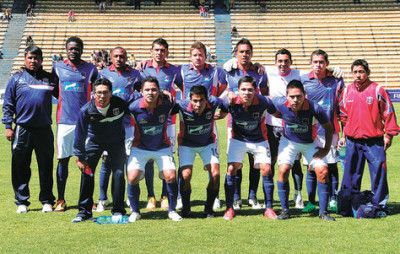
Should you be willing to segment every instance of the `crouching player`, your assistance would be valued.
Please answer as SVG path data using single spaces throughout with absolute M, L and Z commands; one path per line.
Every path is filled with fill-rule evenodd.
M 228 165 L 225 183 L 226 204 L 227 208 L 223 218 L 226 220 L 232 220 L 235 215 L 233 208 L 234 186 L 234 179 L 238 169 L 242 167 L 243 160 L 246 153 L 253 154 L 255 167 L 260 169 L 263 177 L 263 188 L 265 197 L 266 209 L 264 215 L 271 219 L 276 219 L 277 217 L 272 207 L 273 201 L 273 191 L 274 187 L 273 178 L 273 173 L 271 169 L 271 159 L 265 124 L 265 119 L 267 112 L 276 116 L 280 116 L 270 99 L 258 94 L 255 80 L 249 76 L 245 76 L 238 81 L 238 95 L 230 106 L 227 97 L 224 102 L 224 109 L 230 113 L 232 118 L 232 139 L 228 148 L 228 157 L 227 159 Z
M 132 192 L 128 192 L 128 198 L 130 202 L 132 213 L 128 220 L 133 223 L 141 218 L 139 207 L 139 198 L 140 194 L 139 181 L 144 178 L 144 172 L 146 164 L 149 160 L 153 160 L 158 164 L 160 178 L 165 178 L 167 185 L 168 200 L 169 202 L 168 217 L 174 221 L 181 221 L 182 217 L 175 211 L 177 198 L 178 188 L 176 178 L 176 169 L 171 149 L 171 144 L 167 134 L 167 124 L 170 113 L 174 106 L 168 99 L 165 99 L 160 96 L 160 90 L 158 80 L 154 77 L 149 76 L 142 80 L 142 84 L 141 91 L 143 98 L 137 100 L 130 104 L 129 109 L 135 121 L 134 141 L 133 142 L 127 168 L 127 176 L 129 184 L 132 185 Z
M 107 79 L 100 78 L 94 82 L 94 97 L 79 110 L 77 125 L 75 130 L 74 153 L 78 158 L 78 167 L 82 170 L 79 201 L 78 206 L 79 211 L 76 217 L 72 222 L 80 222 L 92 218 L 93 196 L 94 188 L 94 176 L 84 173 L 87 166 L 91 168 L 93 173 L 103 152 L 107 151 L 109 157 L 111 162 L 112 176 L 112 192 L 113 204 L 112 215 L 123 215 L 127 212 L 124 207 L 125 180 L 124 175 L 124 166 L 126 161 L 124 140 L 125 134 L 123 123 L 124 115 L 129 114 L 126 102 L 122 99 L 116 96 L 112 96 L 112 83 Z
M 309 170 L 314 170 L 318 179 L 318 193 L 320 209 L 319 217 L 324 220 L 335 220 L 326 212 L 329 193 L 329 182 L 327 165 L 325 157 L 330 150 L 332 141 L 333 129 L 332 125 L 322 107 L 304 98 L 306 94 L 301 82 L 297 80 L 293 80 L 287 85 L 287 97 L 276 97 L 273 99 L 275 105 L 281 114 L 283 119 L 284 127 L 284 133 L 279 146 L 278 159 L 279 175 L 277 183 L 278 189 L 278 193 L 281 203 L 282 211 L 278 219 L 290 219 L 288 202 L 289 190 L 289 184 L 288 180 L 289 174 L 297 153 L 302 153 L 309 163 Z M 313 140 L 314 129 L 316 126 L 315 120 L 317 120 L 325 131 L 325 144 L 323 148 L 317 140 Z
M 182 217 L 190 217 L 191 211 L 190 203 L 191 187 L 190 182 L 192 175 L 193 165 L 196 154 L 199 154 L 204 164 L 204 169 L 209 172 L 210 178 L 207 190 L 207 199 L 204 211 L 205 217 L 214 217 L 213 204 L 219 190 L 220 180 L 219 157 L 215 134 L 213 130 L 214 126 L 214 117 L 217 110 L 222 104 L 222 99 L 212 96 L 208 97 L 208 92 L 206 87 L 199 85 L 191 87 L 188 99 L 182 101 L 174 107 L 172 114 L 180 112 L 180 130 L 178 136 L 178 147 L 180 170 L 179 168 L 180 190 L 182 198 Z M 221 111 L 218 118 L 220 119 L 227 115 Z

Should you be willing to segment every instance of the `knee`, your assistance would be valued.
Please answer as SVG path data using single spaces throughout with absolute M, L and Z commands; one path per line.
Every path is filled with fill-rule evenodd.
M 320 168 L 316 168 L 315 171 L 319 182 L 323 183 L 327 183 L 329 182 L 328 173 L 328 169 L 325 167 L 318 167 Z
M 182 174 L 182 179 L 185 181 L 189 181 L 191 180 L 192 174 L 191 170 L 182 170 L 181 176 Z
M 129 184 L 132 185 L 138 184 L 140 181 L 140 171 L 138 170 L 128 170 L 127 175 L 127 179 Z
M 291 168 L 290 165 L 283 165 L 279 167 L 279 177 L 280 181 L 286 182 L 288 180 L 290 169 Z
M 267 176 L 271 174 L 272 174 L 271 166 L 268 164 L 263 165 L 261 167 L 261 171 L 263 176 Z
M 168 183 L 172 183 L 176 182 L 176 175 L 175 170 L 165 170 L 164 173 L 164 177 L 166 182 Z

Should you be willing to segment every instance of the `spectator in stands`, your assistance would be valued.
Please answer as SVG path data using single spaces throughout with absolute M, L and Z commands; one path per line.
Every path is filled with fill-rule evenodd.
M 100 12 L 106 12 L 106 2 L 105 1 L 101 1 L 99 5 Z
M 132 53 L 129 59 L 129 65 L 133 68 L 137 67 L 136 66 L 136 62 L 135 55 Z
M 141 0 L 134 0 L 135 6 L 134 10 L 135 8 L 135 10 L 138 9 L 140 10 L 141 8 L 140 9 L 141 5 Z
M 63 57 L 61 53 L 60 52 L 58 59 L 58 61 L 63 61 Z
M 205 18 L 209 17 L 209 7 L 207 4 L 204 9 L 204 16 Z
M 259 0 L 255 0 L 255 4 L 257 5 L 261 4 L 261 1 Z
M 70 9 L 68 13 L 68 22 L 74 22 L 75 20 L 75 16 L 74 12 Z
M 151 0 L 145 0 L 145 5 L 147 6 L 151 6 Z
M 359 0 L 353 0 L 354 3 L 361 3 L 361 1 Z
M 161 0 L 154 0 L 155 5 L 161 5 Z
M 54 54 L 51 59 L 52 59 L 52 66 L 54 66 L 56 62 L 60 61 L 59 60 L 58 56 L 55 54 Z
M 29 3 L 26 10 L 26 15 L 27 17 L 32 16 L 33 16 L 33 12 L 32 7 Z
M 34 45 L 34 41 L 32 37 L 29 35 L 28 35 L 26 39 L 26 46 L 29 46 Z
M 4 14 L 4 20 L 8 20 L 7 21 L 11 20 L 12 17 L 11 12 L 7 7 Z
M 235 0 L 230 0 L 229 5 L 229 9 L 234 9 L 235 7 Z
M 205 13 L 204 5 L 201 5 L 199 11 L 199 15 L 200 17 L 204 17 L 204 11 Z
M 236 27 L 237 26 L 233 26 L 231 30 L 231 36 L 237 38 L 239 37 L 238 31 Z
M 266 13 L 267 10 L 266 5 L 266 1 L 264 0 L 262 0 L 260 4 L 260 13 Z
M 29 2 L 28 2 L 32 9 L 35 8 L 36 2 L 36 0 L 29 0 Z
M 97 66 L 97 58 L 96 53 L 94 50 L 91 55 L 91 62 L 92 64 Z

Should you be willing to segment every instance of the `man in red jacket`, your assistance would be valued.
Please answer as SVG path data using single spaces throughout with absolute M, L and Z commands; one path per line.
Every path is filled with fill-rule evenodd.
M 369 79 L 370 70 L 367 61 L 359 59 L 353 62 L 351 69 L 354 82 L 346 87 L 340 98 L 340 117 L 343 127 L 343 136 L 340 143 L 341 148 L 346 146 L 345 166 L 341 189 L 347 189 L 360 190 L 363 173 L 366 159 L 369 167 L 371 180 L 371 191 L 374 193 L 372 203 L 377 206 L 386 209 L 389 192 L 387 179 L 386 150 L 391 146 L 393 137 L 399 133 L 400 129 L 397 124 L 394 109 L 388 94 L 384 88 Z

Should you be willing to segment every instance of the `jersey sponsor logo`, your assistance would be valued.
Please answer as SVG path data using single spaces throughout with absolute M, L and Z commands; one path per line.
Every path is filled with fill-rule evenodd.
M 372 104 L 373 102 L 373 97 L 367 97 L 366 100 L 367 105 L 368 104 Z
M 210 111 L 206 113 L 206 119 L 210 120 L 212 117 L 212 111 L 211 113 Z
M 207 82 L 209 82 L 211 79 L 211 77 L 207 75 L 204 77 L 204 81 Z
M 113 95 L 120 96 L 118 95 L 123 95 L 125 93 L 125 89 L 117 88 L 115 89 L 113 89 Z
M 299 124 L 288 124 L 286 125 L 289 131 L 290 129 L 290 132 L 295 133 L 307 133 L 308 131 L 308 126 L 304 126 Z
M 139 120 L 139 124 L 145 124 L 148 122 L 144 119 L 146 118 L 142 118 Z
M 114 116 L 119 115 L 120 111 L 119 108 L 114 108 L 113 111 L 112 110 Z
M 320 105 L 325 111 L 329 111 L 332 110 L 332 106 L 330 102 L 330 100 L 322 100 L 317 102 L 319 106 Z
M 143 133 L 147 135 L 153 135 L 151 136 L 158 135 L 161 133 L 162 133 L 163 127 L 163 125 L 159 125 L 157 126 L 144 126 L 143 129 Z
M 64 82 L 64 91 L 79 92 L 84 92 L 84 89 L 83 84 L 75 82 Z
M 55 87 L 44 84 L 30 84 L 29 87 L 33 89 L 42 90 L 48 90 L 52 91 L 55 89 L 53 88 Z
M 163 123 L 164 122 L 166 118 L 165 119 L 165 115 L 160 115 L 159 118 L 158 118 L 160 123 Z
M 188 126 L 188 134 L 193 135 L 202 135 L 210 132 L 212 127 L 212 125 L 211 123 L 209 124 L 194 126 Z
M 253 112 L 253 118 L 255 119 L 259 119 L 259 112 Z
M 193 117 L 189 116 L 187 116 L 186 120 L 189 121 L 194 121 L 195 119 Z
M 171 76 L 170 78 L 167 74 L 164 79 L 164 83 L 169 83 L 171 80 Z
M 237 126 L 245 130 L 250 130 L 248 131 L 255 130 L 258 126 L 259 122 L 257 121 L 240 121 L 236 120 L 234 121 Z

